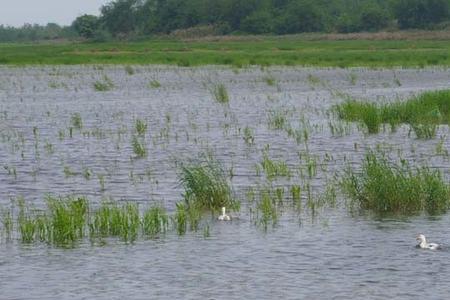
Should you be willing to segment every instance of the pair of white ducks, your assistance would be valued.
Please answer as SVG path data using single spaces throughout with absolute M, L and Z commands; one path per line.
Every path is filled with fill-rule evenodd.
M 419 241 L 419 244 L 416 246 L 423 249 L 436 250 L 441 248 L 441 245 L 436 243 L 429 243 L 426 241 L 426 237 L 422 234 L 419 234 L 416 238 L 417 241 Z

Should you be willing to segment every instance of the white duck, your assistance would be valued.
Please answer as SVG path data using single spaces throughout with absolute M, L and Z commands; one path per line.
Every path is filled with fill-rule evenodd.
M 231 217 L 230 216 L 226 214 L 226 208 L 224 207 L 222 207 L 222 213 L 218 218 L 218 220 L 223 221 L 231 221 Z
M 435 243 L 427 243 L 425 236 L 423 234 L 419 234 L 416 238 L 416 240 L 420 242 L 417 246 L 423 249 L 437 250 L 438 249 L 441 247 L 439 244 Z

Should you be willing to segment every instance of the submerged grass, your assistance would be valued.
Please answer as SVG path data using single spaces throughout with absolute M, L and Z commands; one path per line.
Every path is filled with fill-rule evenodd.
M 351 200 L 351 207 L 354 208 L 366 209 L 381 214 L 385 213 L 404 214 L 408 215 L 420 213 L 424 211 L 431 215 L 443 213 L 447 211 L 450 205 L 450 187 L 443 179 L 439 170 L 433 170 L 427 167 L 415 168 L 410 167 L 408 163 L 403 160 L 399 163 L 391 162 L 384 154 L 368 152 L 363 163 L 361 173 L 349 168 L 347 169 L 341 181 L 341 185 L 344 192 Z
M 418 95 L 405 101 L 399 101 L 391 103 L 379 105 L 374 103 L 361 102 L 351 99 L 339 105 L 335 108 L 339 118 L 349 121 L 357 121 L 363 123 L 367 128 L 369 133 L 378 133 L 382 124 L 389 124 L 392 129 L 403 123 L 409 124 L 418 138 L 431 138 L 435 136 L 438 124 L 450 124 L 450 89 L 447 90 L 430 91 Z

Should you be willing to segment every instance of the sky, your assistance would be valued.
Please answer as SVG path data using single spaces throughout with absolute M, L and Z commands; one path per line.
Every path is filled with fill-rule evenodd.
M 99 10 L 102 5 L 112 1 L 110 0 L 0 0 L 0 24 L 18 27 L 26 23 L 44 25 L 48 23 L 56 23 L 60 25 L 70 25 L 75 18 L 84 14 L 88 14 L 99 15 Z

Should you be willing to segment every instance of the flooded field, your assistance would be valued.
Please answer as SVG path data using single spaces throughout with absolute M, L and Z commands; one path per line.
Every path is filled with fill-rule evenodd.
M 239 69 L 208 67 L 202 68 L 97 66 L 0 68 L 0 202 L 3 220 L 0 226 L 0 299 L 226 299 L 303 299 L 359 299 L 412 298 L 441 299 L 450 293 L 448 283 L 449 272 L 450 218 L 448 214 L 380 217 L 368 211 L 354 213 L 340 189 L 340 178 L 348 167 L 360 170 L 367 151 L 383 151 L 390 159 L 405 161 L 414 166 L 426 166 L 441 172 L 446 183 L 450 178 L 448 125 L 439 125 L 433 138 L 419 139 L 409 125 L 403 125 L 393 130 L 386 125 L 376 134 L 369 134 L 362 124 L 340 120 L 334 112 L 335 106 L 349 98 L 381 103 L 402 100 L 425 91 L 449 88 L 450 74 L 447 68 L 378 70 L 374 69 L 253 68 Z M 61 247 L 37 238 L 24 242 L 23 228 L 14 221 L 20 218 L 19 203 L 25 203 L 29 211 L 45 211 L 49 197 L 83 196 L 88 199 L 90 212 L 107 202 L 137 204 L 141 215 L 145 209 L 157 205 L 166 209 L 169 216 L 167 230 L 152 239 L 140 233 L 132 240 L 113 236 L 93 237 L 86 232 L 72 247 Z M 174 215 L 186 192 L 182 177 L 182 165 L 212 157 L 220 165 L 240 210 L 234 209 L 232 222 L 217 222 L 217 212 L 204 214 L 197 226 L 188 226 L 185 233 L 178 230 Z M 431 252 L 414 248 L 418 232 L 444 245 L 444 250 Z M 8 230 L 7 213 L 12 212 L 13 226 Z

